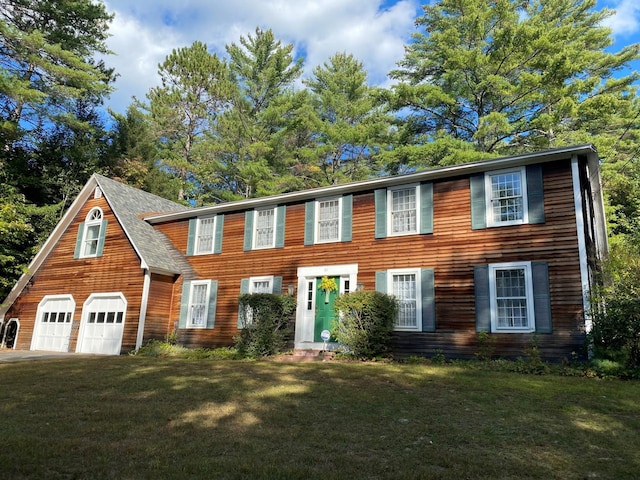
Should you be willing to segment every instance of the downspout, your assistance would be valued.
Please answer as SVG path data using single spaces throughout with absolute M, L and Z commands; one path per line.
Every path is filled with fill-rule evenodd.
M 588 259 L 586 245 L 582 187 L 581 189 L 579 166 L 579 162 L 577 156 L 573 155 L 571 160 L 574 200 L 579 257 L 581 281 L 581 285 L 583 298 L 584 320 L 585 332 L 588 333 L 592 330 L 592 320 L 590 314 L 590 289 Z
M 135 349 L 138 350 L 142 345 L 144 334 L 144 329 L 145 325 L 148 302 L 150 288 L 151 278 L 151 274 L 149 269 L 145 267 L 144 272 L 144 278 L 142 296 L 141 301 L 140 312 Z

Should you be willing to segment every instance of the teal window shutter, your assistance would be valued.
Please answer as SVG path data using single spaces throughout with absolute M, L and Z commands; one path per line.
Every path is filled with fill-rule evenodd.
M 435 292 L 434 269 L 421 269 L 422 318 L 422 332 L 436 332 L 435 311 Z
M 244 243 L 243 250 L 248 251 L 252 250 L 253 238 L 253 232 L 254 212 L 253 210 L 245 212 L 245 218 L 244 239 Z
M 305 207 L 305 218 L 304 241 L 304 245 L 314 245 L 315 219 L 315 202 L 314 200 L 306 202 Z
M 433 183 L 424 183 L 419 186 L 420 192 L 420 234 L 428 234 L 433 233 Z
M 242 280 L 241 278 L 240 289 L 240 295 L 248 294 L 250 290 L 250 279 L 248 278 L 243 278 Z M 238 311 L 237 328 L 243 328 L 243 322 L 242 317 L 241 306 L 239 305 Z
M 209 303 L 208 307 L 206 329 L 213 329 L 215 324 L 216 309 L 217 301 L 218 280 L 210 280 L 209 297 Z
M 101 223 L 100 232 L 97 246 L 96 257 L 99 257 L 103 255 L 103 252 L 105 243 L 107 227 L 108 221 L 104 218 Z
M 475 306 L 476 322 L 476 332 L 490 332 L 491 328 L 490 296 L 489 289 L 489 271 L 488 266 L 476 266 L 474 269 Z
M 282 289 L 283 277 L 281 276 L 274 276 L 273 280 L 272 291 L 273 294 L 282 294 Z
M 528 212 L 528 219 L 529 223 L 536 224 L 545 223 L 544 200 L 543 186 L 542 165 L 530 165 L 526 167 L 527 194 Z
M 375 274 L 375 290 L 378 292 L 387 294 L 387 271 L 376 271 Z
M 79 224 L 74 253 L 74 259 L 78 259 L 80 256 L 82 248 L 82 243 L 85 223 L 83 222 Z
M 385 238 L 387 235 L 387 189 L 378 189 L 374 191 L 375 214 L 375 238 Z
M 195 245 L 195 238 L 197 226 L 197 219 L 192 217 L 189 221 L 188 234 L 187 245 L 186 256 L 190 256 L 194 255 Z
M 217 215 L 216 218 L 215 226 L 214 249 L 213 254 L 220 254 L 222 250 L 223 231 L 224 225 L 224 215 Z
M 285 241 L 285 228 L 286 212 L 286 208 L 285 204 L 280 206 L 276 207 L 275 211 L 276 215 L 276 225 L 275 248 L 283 248 Z
M 180 315 L 179 319 L 178 328 L 186 328 L 188 313 L 188 309 L 190 298 L 190 291 L 191 281 L 183 281 L 181 300 L 180 307 Z
M 549 286 L 548 266 L 546 262 L 531 262 L 532 272 L 534 304 L 535 322 L 536 332 L 541 333 L 552 333 L 552 325 Z
M 486 219 L 486 210 L 485 187 L 485 177 L 483 173 L 478 175 L 474 175 L 470 177 L 471 214 L 471 225 L 472 229 L 482 229 L 487 227 Z
M 342 223 L 341 242 L 350 242 L 352 239 L 352 217 L 353 199 L 353 195 L 349 194 L 342 197 Z

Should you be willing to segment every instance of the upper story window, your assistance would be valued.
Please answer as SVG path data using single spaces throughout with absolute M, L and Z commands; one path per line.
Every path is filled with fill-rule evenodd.
M 390 224 L 389 229 L 390 235 L 395 235 L 414 234 L 418 232 L 418 216 L 419 202 L 417 192 L 417 186 L 408 186 L 410 187 L 394 188 L 388 190 L 388 198 L 390 215 L 389 220 Z
M 187 246 L 187 255 L 199 255 L 217 253 L 221 253 L 222 243 L 222 234 L 224 222 L 224 215 L 216 215 L 205 217 L 193 218 L 189 220 L 189 228 Z
M 196 238 L 196 254 L 206 254 L 213 253 L 214 239 L 214 231 L 216 217 L 208 217 L 204 218 L 199 218 L 198 220 Z
M 304 245 L 311 245 L 320 243 L 341 242 L 347 242 L 352 240 L 352 220 L 353 196 L 350 194 L 344 196 L 312 200 L 305 203 L 305 220 Z
M 492 331 L 499 332 L 530 332 L 535 330 L 534 320 L 533 285 L 530 261 L 518 263 L 506 263 L 489 265 L 489 284 Z
M 489 225 L 509 225 L 527 222 L 526 174 L 524 168 L 519 169 L 487 173 L 485 177 L 486 186 L 488 221 Z
M 89 211 L 84 222 L 79 225 L 74 258 L 87 258 L 100 257 L 103 251 L 106 233 L 107 221 L 103 217 L 103 212 L 98 206 Z
M 244 251 L 249 251 L 255 249 L 278 248 L 284 247 L 284 237 L 286 210 L 285 205 L 262 208 L 245 212 Z
M 524 224 L 545 224 L 544 193 L 542 165 L 536 164 L 524 167 L 519 167 L 476 174 L 470 177 L 471 223 L 472 229 L 477 229 Z
M 333 198 L 335 199 L 318 200 L 317 205 L 316 243 L 331 242 L 335 242 L 340 240 L 341 208 L 341 198 Z
M 404 185 L 374 190 L 375 210 L 375 238 L 385 238 L 389 236 L 396 236 L 433 233 L 433 183 L 428 183 Z
M 253 244 L 255 249 L 264 248 L 273 248 L 275 243 L 275 221 L 276 213 L 275 208 L 268 208 L 254 211 L 254 224 L 255 226 Z

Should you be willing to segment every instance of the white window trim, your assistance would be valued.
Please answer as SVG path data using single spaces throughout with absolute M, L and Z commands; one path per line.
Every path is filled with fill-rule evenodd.
M 252 248 L 256 250 L 263 249 L 275 248 L 275 244 L 277 232 L 278 210 L 275 206 L 271 207 L 267 207 L 254 210 L 253 226 L 252 239 Z M 258 246 L 257 243 L 258 215 L 259 211 L 265 211 L 268 210 L 273 210 L 273 234 L 269 245 Z
M 257 276 L 255 277 L 250 277 L 249 280 L 249 293 L 252 294 L 256 293 L 254 290 L 254 283 L 257 282 L 269 282 L 269 292 L 267 293 L 273 293 L 273 290 L 274 276 Z
M 393 269 L 387 270 L 387 291 L 389 295 L 393 295 L 393 275 L 414 274 L 416 279 L 416 325 L 413 327 L 401 327 L 394 325 L 394 331 L 422 331 L 422 297 L 421 286 L 422 282 L 421 275 L 421 268 L 406 268 L 404 269 Z
M 420 195 L 420 183 L 415 183 L 411 184 L 406 184 L 387 188 L 387 228 L 388 236 L 403 236 L 419 234 L 421 226 L 420 223 L 421 212 Z M 393 193 L 394 191 L 410 189 L 411 188 L 415 188 L 416 206 L 416 230 L 412 232 L 399 232 L 397 233 L 393 232 Z
M 198 217 L 196 223 L 196 229 L 194 242 L 195 242 L 193 250 L 194 250 L 194 255 L 205 255 L 214 253 L 216 239 L 215 237 L 216 233 L 216 229 L 218 220 L 217 216 L 207 216 L 205 217 Z M 199 251 L 200 242 L 199 240 L 202 221 L 209 219 L 213 219 L 212 236 L 211 249 L 206 251 Z
M 90 210 L 85 218 L 82 241 L 78 258 L 97 258 L 98 247 L 100 243 L 100 239 L 103 233 L 103 229 L 104 211 L 99 207 L 95 207 Z M 98 234 L 96 238 L 96 254 L 86 254 L 86 249 L 89 231 L 91 226 L 98 226 Z M 96 211 L 100 213 L 99 219 L 91 219 L 92 215 Z
M 209 305 L 211 297 L 211 280 L 199 280 L 197 281 L 192 281 L 189 287 L 189 301 L 187 311 L 187 315 L 185 327 L 188 329 L 207 329 L 207 324 Z M 192 311 L 193 303 L 192 303 L 194 287 L 198 286 L 201 285 L 206 285 L 206 292 L 205 296 L 206 298 L 204 312 L 204 321 L 202 325 L 193 325 L 191 311 Z
M 527 181 L 525 167 L 520 167 L 487 172 L 485 174 L 485 200 L 486 222 L 488 227 L 492 227 L 516 225 L 525 224 L 529 223 L 528 214 Z M 523 213 L 523 217 L 521 220 L 501 221 L 495 221 L 493 214 L 491 177 L 497 175 L 519 172 L 522 192 L 523 205 L 522 203 Z
M 533 289 L 533 280 L 532 275 L 531 262 L 508 262 L 504 263 L 489 264 L 489 288 L 490 300 L 491 322 L 491 331 L 498 333 L 528 333 L 535 332 L 535 319 Z M 516 268 L 524 268 L 525 272 L 527 310 L 527 315 L 528 327 L 498 327 L 498 319 L 496 289 L 496 270 L 514 269 Z
M 314 236 L 314 243 L 316 244 L 333 243 L 340 242 L 342 237 L 342 213 L 343 203 L 342 196 L 338 196 L 334 197 L 330 197 L 320 198 L 315 200 L 315 213 Z M 324 240 L 319 240 L 320 207 L 320 202 L 338 200 L 338 231 L 336 239 Z

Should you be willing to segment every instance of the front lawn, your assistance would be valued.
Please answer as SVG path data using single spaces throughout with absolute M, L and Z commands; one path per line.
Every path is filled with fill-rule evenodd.
M 610 479 L 637 478 L 640 474 L 640 382 L 553 376 L 522 375 L 468 369 L 460 366 L 363 363 L 293 363 L 167 359 L 122 356 L 61 359 L 0 364 L 0 477 L 10 479 L 32 478 L 43 479 L 171 479 L 175 478 L 362 479 L 523 479 Z

